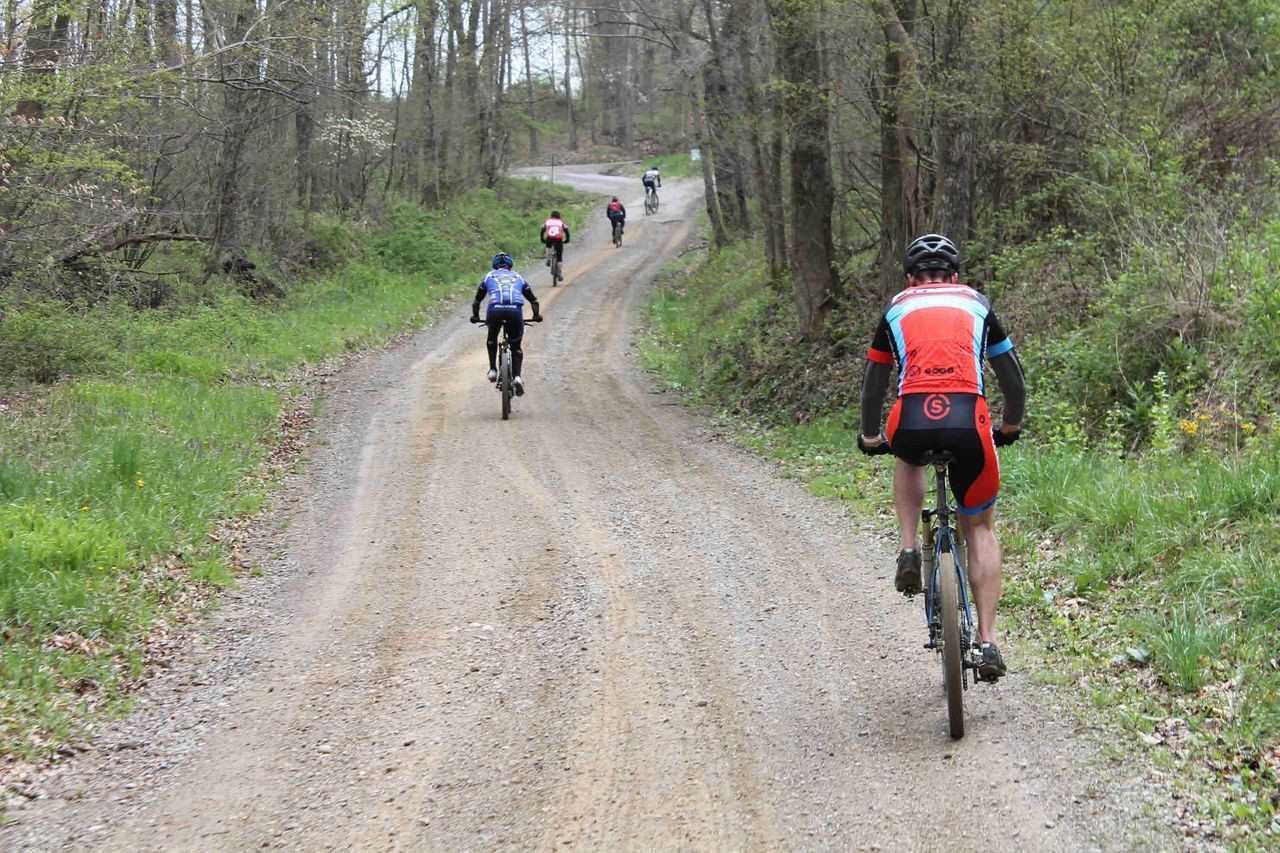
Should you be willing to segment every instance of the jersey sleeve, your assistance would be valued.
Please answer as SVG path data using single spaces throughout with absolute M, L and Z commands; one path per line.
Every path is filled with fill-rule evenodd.
M 987 331 L 986 354 L 988 358 L 993 358 L 1009 352 L 1014 348 L 1014 344 L 1008 336 L 995 312 L 991 310 L 987 317 Z
M 892 365 L 895 359 L 892 350 L 888 321 L 882 316 L 867 354 L 867 360 L 874 363 Z

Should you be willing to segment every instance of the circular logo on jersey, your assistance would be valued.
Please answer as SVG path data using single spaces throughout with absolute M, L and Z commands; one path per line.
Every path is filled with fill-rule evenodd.
M 948 396 L 941 394 L 932 394 L 924 400 L 923 409 L 925 416 L 932 420 L 942 420 L 951 412 L 951 403 Z

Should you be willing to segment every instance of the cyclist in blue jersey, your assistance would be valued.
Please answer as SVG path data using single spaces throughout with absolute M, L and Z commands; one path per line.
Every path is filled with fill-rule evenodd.
M 523 394 L 523 382 L 521 376 L 523 353 L 521 345 L 524 325 L 523 306 L 527 299 L 533 311 L 532 321 L 538 322 L 542 320 L 537 299 L 529 285 L 513 268 L 514 262 L 510 255 L 500 251 L 492 260 L 492 271 L 486 275 L 476 292 L 472 307 L 472 323 L 480 322 L 479 312 L 482 301 L 487 297 L 488 303 L 485 321 L 488 327 L 487 345 L 489 364 L 487 378 L 491 383 L 497 380 L 497 355 L 499 331 L 505 326 L 511 348 L 513 390 L 518 396 Z

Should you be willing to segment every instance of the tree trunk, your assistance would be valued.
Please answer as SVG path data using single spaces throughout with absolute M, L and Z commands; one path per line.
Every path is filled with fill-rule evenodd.
M 970 0 L 951 0 L 948 8 L 942 56 L 943 80 L 936 146 L 939 160 L 935 195 L 935 207 L 932 229 L 947 235 L 961 245 L 967 244 L 971 235 L 974 198 L 973 194 L 975 153 L 974 146 L 973 110 L 969 105 L 965 93 L 972 90 L 970 85 L 973 69 L 972 53 L 967 36 L 973 12 Z
M 833 264 L 832 210 L 834 201 L 828 147 L 828 96 L 821 74 L 819 28 L 822 24 L 821 3 L 816 0 L 791 0 L 769 4 L 780 67 L 788 86 L 784 107 L 790 138 L 790 167 L 792 244 L 790 256 L 793 294 L 802 333 L 808 341 L 818 337 L 839 290 Z
M 881 19 L 886 41 L 884 77 L 880 109 L 881 114 L 882 212 L 880 257 L 882 294 L 887 296 L 900 288 L 902 272 L 901 265 L 907 244 L 922 230 L 924 221 L 914 105 L 920 95 L 914 46 L 907 26 L 915 15 L 915 0 L 874 0 L 872 7 Z
M 410 144 L 411 162 L 409 169 L 411 192 L 416 192 L 426 205 L 435 206 L 440 200 L 440 172 L 435 109 L 438 77 L 436 42 L 439 6 L 436 0 L 418 0 L 413 74 L 409 96 L 410 110 L 416 131 Z
M 179 64 L 181 57 L 178 41 L 177 16 L 177 0 L 154 0 L 155 28 L 156 35 L 155 39 L 159 63 L 166 68 L 174 68 Z
M 729 239 L 725 230 L 719 207 L 714 175 L 712 165 L 705 147 L 705 141 L 703 131 L 704 123 L 699 120 L 696 125 L 695 138 L 695 143 L 702 153 L 700 161 L 704 184 L 704 203 L 712 229 L 715 246 L 722 247 L 728 245 Z
M 526 5 L 521 4 L 519 12 L 522 41 L 522 48 L 524 56 L 525 83 L 527 103 L 526 110 L 531 116 L 534 108 L 534 84 L 531 65 L 531 54 Z M 528 123 L 529 144 L 529 153 L 532 158 L 538 156 L 539 142 L 536 124 L 531 117 Z
M 36 5 L 32 13 L 32 23 L 27 38 L 22 60 L 22 72 L 23 96 L 15 103 L 14 114 L 30 120 L 42 118 L 47 105 L 46 101 L 55 78 L 57 65 L 66 48 L 71 18 L 62 5 L 49 0 L 44 0 Z
M 569 147 L 571 151 L 577 151 L 579 146 L 578 129 L 575 113 L 571 71 L 573 59 L 571 44 L 570 32 L 576 20 L 576 11 L 573 3 L 566 3 L 565 10 L 564 43 L 564 95 L 566 100 L 567 120 L 569 136 Z M 581 65 L 579 60 L 579 72 L 581 72 Z
M 709 161 L 714 172 L 716 200 L 725 234 L 740 232 L 745 224 L 741 219 L 734 194 L 735 184 L 735 170 L 740 168 L 740 160 L 735 149 L 734 134 L 730 126 L 732 107 L 726 79 L 725 60 L 712 9 L 712 0 L 702 0 L 711 52 L 702 69 L 706 123 L 706 132 L 702 141 L 703 159 Z

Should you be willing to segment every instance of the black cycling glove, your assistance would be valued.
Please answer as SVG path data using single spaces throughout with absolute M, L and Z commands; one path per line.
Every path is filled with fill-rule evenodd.
M 871 456 L 887 454 L 891 453 L 891 449 L 887 441 L 883 442 L 879 445 L 874 447 L 869 447 L 865 442 L 864 436 L 860 433 L 857 437 L 857 445 L 859 450 L 866 455 Z
M 1002 447 L 1010 445 L 1016 442 L 1019 438 L 1021 434 L 1020 430 L 1015 432 L 1005 433 L 998 427 L 992 427 L 993 444 L 997 447 Z

